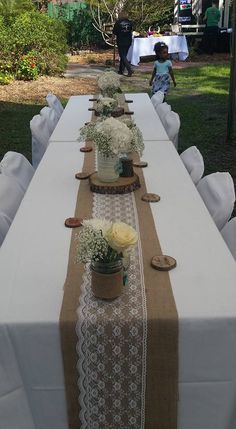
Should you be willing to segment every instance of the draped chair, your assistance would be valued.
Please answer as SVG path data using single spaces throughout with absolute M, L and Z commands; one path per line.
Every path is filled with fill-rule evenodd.
M 179 116 L 176 112 L 172 111 L 169 111 L 164 117 L 162 122 L 165 129 L 169 138 L 173 143 L 176 149 L 178 149 L 178 137 L 180 126 L 180 120 Z
M 46 95 L 46 100 L 48 104 L 48 106 L 54 109 L 58 117 L 58 121 L 60 118 L 61 114 L 62 114 L 64 109 L 59 99 L 52 93 L 48 93 L 47 97 Z
M 7 176 L 3 174 L 0 174 L 0 245 L 1 245 L 5 237 L 17 211 L 23 197 L 24 193 L 17 181 L 14 177 Z
M 34 168 L 36 169 L 42 158 L 46 150 L 48 145 L 48 141 L 51 135 L 48 127 L 47 118 L 44 116 L 39 115 L 35 115 L 30 122 L 30 126 L 32 137 L 32 163 Z
M 226 224 L 221 231 L 221 233 L 230 251 L 235 259 L 236 261 L 236 217 L 235 217 L 228 222 Z
M 171 111 L 171 107 L 168 103 L 164 102 L 165 103 L 157 104 L 155 107 L 155 109 L 164 127 L 164 119 L 168 112 L 169 113 Z
M 190 147 L 180 154 L 180 157 L 190 175 L 191 178 L 196 185 L 202 177 L 204 172 L 204 160 L 201 153 L 200 152 L 196 146 L 192 146 Z
M 197 188 L 205 204 L 215 223 L 219 230 L 221 230 L 229 219 L 232 213 L 234 207 L 235 199 L 235 193 L 233 180 L 231 176 L 228 172 L 217 172 L 204 177 L 198 182 Z
M 152 95 L 151 100 L 154 107 L 155 109 L 156 107 L 156 106 L 162 103 L 163 103 L 164 97 L 164 93 L 160 91 L 157 91 L 156 93 Z
M 45 106 L 45 107 L 41 109 L 40 114 L 42 116 L 46 118 L 50 135 L 52 134 L 58 122 L 58 116 L 56 112 L 53 108 Z
M 9 176 L 14 177 L 17 181 L 21 188 L 23 192 L 25 192 L 34 174 L 34 169 L 28 160 L 21 154 L 13 151 L 8 151 L 4 156 L 0 164 L 0 173 Z

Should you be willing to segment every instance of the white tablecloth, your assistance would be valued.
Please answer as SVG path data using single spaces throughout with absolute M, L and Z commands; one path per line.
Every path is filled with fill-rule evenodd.
M 49 142 L 58 141 L 69 141 L 67 142 L 77 141 L 80 134 L 79 130 L 83 125 L 91 119 L 91 112 L 87 109 L 92 106 L 92 102 L 88 101 L 94 97 L 93 95 L 85 95 L 83 96 L 72 96 L 68 102 L 54 131 L 50 138 Z M 150 100 L 147 94 L 143 93 L 144 94 L 127 94 L 127 99 L 133 100 L 133 104 L 129 104 L 129 110 L 134 112 L 134 119 L 136 123 L 142 130 L 143 138 L 146 140 L 169 140 L 169 138 Z M 144 122 L 144 111 L 147 119 Z
M 183 61 L 187 58 L 189 54 L 186 37 L 184 36 L 179 36 L 168 36 L 156 37 L 152 36 L 145 38 L 134 38 L 133 40 L 127 56 L 128 60 L 130 61 L 132 65 L 138 65 L 140 61 L 140 57 L 145 56 L 155 55 L 154 50 L 154 45 L 158 42 L 164 42 L 168 47 L 169 54 L 178 54 L 179 60 Z
M 0 251 L 0 407 L 0 427 L 4 429 L 68 429 L 67 422 L 59 331 L 59 317 L 63 294 L 63 286 L 66 275 L 71 231 L 63 226 L 65 218 L 73 215 L 80 182 L 74 179 L 74 173 L 81 170 L 83 157 L 76 142 L 55 142 L 50 144 L 36 172 Z M 150 164 L 144 171 L 148 192 L 157 192 L 161 197 L 161 201 L 151 206 L 154 219 L 163 252 L 174 256 L 177 260 L 177 268 L 169 273 L 179 316 L 180 384 L 179 429 L 236 429 L 236 265 L 171 142 L 170 141 L 145 141 L 146 147 L 143 158 Z

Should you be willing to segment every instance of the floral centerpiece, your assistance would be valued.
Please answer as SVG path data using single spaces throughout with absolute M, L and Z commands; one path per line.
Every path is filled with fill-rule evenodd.
M 144 147 L 142 135 L 138 128 L 134 124 L 127 126 L 124 120 L 119 120 L 111 117 L 101 121 L 91 122 L 80 129 L 80 140 L 88 139 L 89 140 L 93 140 L 98 152 L 98 176 L 101 181 L 110 182 L 115 181 L 118 179 L 120 171 L 119 160 L 120 155 L 131 151 L 135 151 L 141 155 Z
M 108 97 L 102 97 L 98 99 L 96 107 L 96 112 L 101 115 L 104 116 L 110 116 L 114 109 L 118 107 L 118 102 L 116 99 Z
M 84 220 L 82 229 L 78 235 L 78 262 L 90 263 L 92 275 L 92 288 L 94 295 L 100 298 L 115 298 L 121 294 L 123 283 L 123 268 L 122 259 L 127 253 L 130 248 L 135 245 L 138 239 L 137 232 L 130 226 L 123 222 L 116 222 L 112 223 L 103 219 L 96 219 Z
M 98 86 L 103 96 L 109 97 L 113 97 L 117 92 L 121 92 L 120 82 L 120 78 L 118 74 L 112 71 L 109 71 L 102 73 L 99 77 L 97 81 Z

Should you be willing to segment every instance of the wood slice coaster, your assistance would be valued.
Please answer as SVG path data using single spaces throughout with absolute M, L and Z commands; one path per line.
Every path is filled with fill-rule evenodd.
M 124 194 L 128 193 L 133 192 L 141 187 L 138 175 L 136 174 L 135 173 L 133 177 L 119 177 L 116 182 L 103 182 L 99 180 L 97 172 L 96 172 L 92 174 L 91 175 L 89 179 L 90 185 L 90 190 L 93 192 L 103 194 Z
M 132 111 L 128 111 L 124 112 L 126 115 L 133 115 L 135 113 Z
M 157 255 L 153 257 L 151 261 L 151 266 L 155 269 L 161 271 L 168 271 L 176 267 L 177 263 L 175 259 L 172 257 L 165 255 Z
M 133 100 L 125 100 L 126 103 L 133 103 Z
M 68 217 L 65 221 L 65 226 L 69 228 L 74 228 L 83 226 L 82 225 L 82 219 L 77 218 L 73 217 L 69 218 Z
M 89 100 L 89 101 L 94 102 L 94 101 L 98 101 L 98 98 L 92 98 L 90 99 Z
M 85 125 L 89 125 L 91 123 L 89 122 L 85 122 Z
M 141 198 L 143 201 L 148 202 L 159 202 L 160 200 L 160 196 L 156 194 L 152 193 L 148 193 L 144 194 Z
M 84 180 L 89 178 L 91 174 L 92 173 L 80 172 L 75 174 L 75 178 L 79 180 Z
M 95 108 L 88 108 L 88 111 L 95 111 Z
M 148 166 L 148 163 L 144 161 L 139 161 L 141 162 L 134 162 L 133 165 L 134 167 L 143 168 L 144 168 Z
M 80 151 L 83 152 L 89 152 L 93 151 L 93 148 L 90 146 L 87 146 L 80 148 Z

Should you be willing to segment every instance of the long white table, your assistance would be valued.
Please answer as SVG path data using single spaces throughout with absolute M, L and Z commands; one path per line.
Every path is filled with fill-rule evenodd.
M 89 121 L 91 117 L 91 112 L 87 109 L 93 107 L 93 103 L 88 100 L 94 97 L 93 95 L 85 95 L 83 96 L 72 96 L 69 100 L 56 127 L 49 140 L 51 142 L 55 141 L 60 142 L 66 141 L 70 142 L 77 141 L 80 134 L 79 130 L 85 123 Z M 133 100 L 133 103 L 129 104 L 129 109 L 134 112 L 134 121 L 138 125 L 142 131 L 144 140 L 170 140 L 151 102 L 147 93 L 135 94 L 128 93 L 130 94 L 125 94 L 126 99 Z
M 78 142 L 51 142 L 35 174 L 7 236 L 0 250 L 0 381 L 0 427 L 5 429 L 68 429 L 66 411 L 59 330 L 59 316 L 63 294 L 63 286 L 66 274 L 71 233 L 64 225 L 65 218 L 73 215 L 77 193 L 80 183 L 74 179 L 74 173 L 81 170 L 83 159 Z M 169 273 L 179 316 L 180 383 L 179 420 L 178 429 L 235 429 L 236 421 L 236 264 L 196 190 L 172 143 L 168 141 L 153 141 L 145 141 L 146 148 L 143 158 L 150 164 L 144 172 L 148 192 L 158 192 L 162 200 L 151 208 L 163 252 L 174 256 L 177 260 L 177 268 Z
M 164 42 L 168 46 L 168 50 L 169 54 L 178 54 L 179 60 L 184 61 L 188 57 L 189 53 L 188 48 L 187 41 L 185 36 L 181 36 L 175 35 L 177 36 L 166 36 L 156 37 L 152 36 L 144 38 L 134 38 L 131 46 L 128 53 L 127 57 L 131 64 L 137 66 L 140 61 L 140 57 L 155 55 L 154 50 L 154 45 L 158 42 Z

